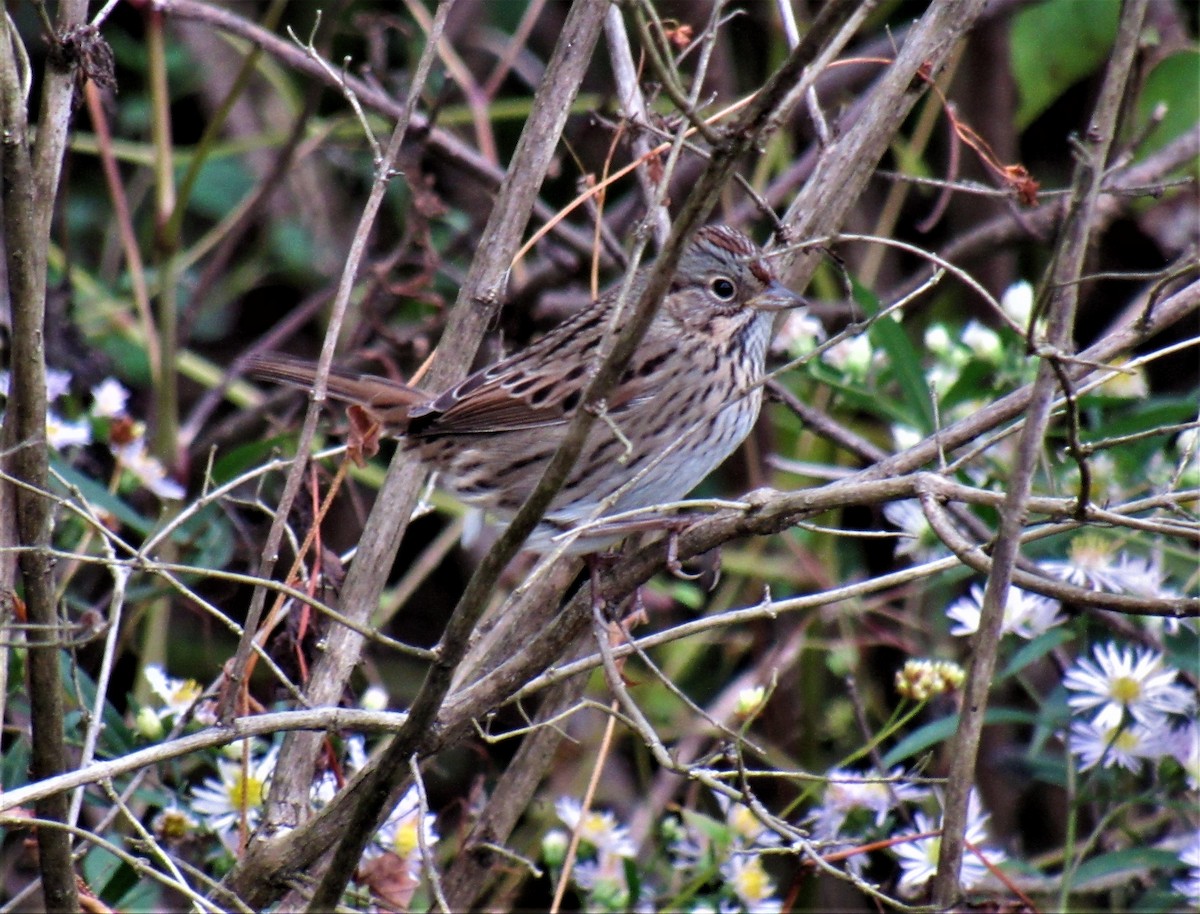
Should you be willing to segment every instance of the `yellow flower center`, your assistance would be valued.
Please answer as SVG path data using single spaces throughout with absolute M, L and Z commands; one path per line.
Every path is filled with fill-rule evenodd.
M 263 797 L 263 782 L 254 776 L 246 778 L 239 772 L 228 789 L 231 806 L 236 809 L 253 809 L 261 806 Z
M 201 695 L 203 688 L 196 680 L 188 679 L 179 682 L 171 694 L 171 702 L 175 707 L 185 706 L 189 706 Z
M 416 817 L 414 816 L 406 819 L 398 825 L 393 842 L 393 849 L 401 858 L 406 858 L 419 848 L 419 840 L 417 830 Z
M 755 839 L 763 830 L 763 825 L 746 805 L 735 804 L 730 813 L 729 823 L 734 830 L 741 836 L 748 839 Z
M 177 840 L 186 837 L 190 829 L 190 823 L 188 817 L 177 809 L 165 809 L 160 819 L 160 831 L 164 838 L 171 840 Z
M 1069 553 L 1072 563 L 1079 567 L 1093 569 L 1102 569 L 1108 566 L 1115 550 L 1115 544 L 1100 536 L 1085 533 L 1073 538 L 1069 548 Z
M 738 873 L 736 891 L 743 900 L 760 900 L 767 897 L 773 890 L 773 886 L 763 868 L 760 860 L 756 858 L 751 861 Z
M 1128 705 L 1140 697 L 1142 690 L 1140 681 L 1128 676 L 1121 676 L 1114 679 L 1110 687 L 1110 694 L 1113 699 L 1124 705 Z
M 596 812 L 588 812 L 582 822 L 580 832 L 581 838 L 592 844 L 597 844 L 610 831 L 610 823 L 604 814 Z
M 1132 729 L 1128 728 L 1123 728 L 1116 736 L 1112 743 L 1114 749 L 1120 750 L 1126 752 L 1134 752 L 1138 747 L 1138 738 Z

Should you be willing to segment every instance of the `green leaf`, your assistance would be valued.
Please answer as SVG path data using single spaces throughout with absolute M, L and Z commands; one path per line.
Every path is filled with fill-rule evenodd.
M 51 464 L 54 470 L 65 479 L 67 483 L 79 490 L 83 497 L 94 509 L 99 509 L 110 514 L 123 524 L 143 536 L 147 535 L 154 526 L 154 522 L 138 513 L 116 495 L 99 483 L 52 455 Z
M 194 212 L 216 220 L 225 217 L 253 188 L 253 179 L 243 161 L 230 157 L 216 157 L 205 162 L 193 186 L 190 205 Z
M 1059 626 L 1044 633 L 1023 646 L 1015 652 L 1006 665 L 996 678 L 996 682 L 1001 682 L 1009 678 L 1061 645 L 1074 639 L 1074 635 L 1069 629 Z
M 1014 15 L 1010 33 L 1010 63 L 1020 99 L 1015 117 L 1017 130 L 1023 130 L 1043 113 L 1071 86 L 1093 72 L 1106 60 L 1116 35 L 1120 5 L 1119 0 L 1047 0 L 1023 9 Z
M 188 561 L 200 571 L 225 568 L 232 559 L 234 547 L 233 531 L 227 518 L 216 504 L 210 504 L 187 520 L 171 538 L 176 541 L 184 541 L 190 550 Z
M 295 452 L 295 434 L 282 434 L 265 438 L 250 440 L 238 445 L 223 450 L 214 462 L 211 474 L 213 486 L 220 486 L 229 482 L 270 459 L 276 449 L 283 453 Z
M 1182 626 L 1176 633 L 1165 638 L 1166 659 L 1169 666 L 1180 671 L 1183 675 L 1193 679 L 1200 677 L 1200 640 L 1194 630 Z
M 879 393 L 848 385 L 842 382 L 840 375 L 823 366 L 818 366 L 813 369 L 814 377 L 839 394 L 848 406 L 856 410 L 879 418 L 890 423 L 915 427 L 919 424 L 913 410 L 906 409 L 904 404 L 895 402 Z
M 1066 789 L 1068 783 L 1067 764 L 1060 750 L 1052 753 L 1040 752 L 1036 754 L 1026 756 L 1022 763 L 1026 775 L 1033 781 Z
M 298 222 L 280 222 L 270 227 L 269 234 L 272 253 L 281 266 L 291 274 L 301 278 L 308 277 L 314 274 L 314 266 L 318 261 L 318 254 L 312 233 Z
M 888 357 L 890 370 L 899 384 L 904 402 L 917 430 L 925 434 L 932 434 L 936 426 L 930 391 L 917 351 L 899 322 L 889 317 L 873 323 L 868 335 L 873 345 L 883 348 Z
M 996 387 L 994 366 L 978 359 L 972 359 L 960 370 L 956 379 L 940 400 L 941 409 L 944 414 L 962 403 L 992 396 Z
M 15 789 L 28 783 L 31 758 L 30 743 L 26 740 L 14 740 L 9 750 L 0 757 L 0 787 L 7 791 Z
M 903 403 L 910 417 L 909 421 L 919 431 L 929 435 L 935 430 L 935 423 L 930 392 L 919 355 L 899 321 L 889 316 L 874 322 L 867 333 L 873 347 L 882 348 L 888 359 L 888 369 L 900 386 Z M 875 295 L 854 280 L 852 286 L 854 300 L 872 316 L 880 312 L 880 304 Z
M 1086 891 L 1087 883 L 1094 880 L 1103 881 L 1108 885 L 1113 874 L 1126 873 L 1133 874 L 1165 869 L 1179 868 L 1179 858 L 1173 852 L 1147 847 L 1135 847 L 1099 855 L 1081 864 L 1074 873 L 1073 886 L 1078 891 Z
M 690 827 L 698 831 L 712 843 L 720 845 L 730 841 L 730 829 L 726 824 L 707 815 L 683 807 L 679 813 L 685 823 Z
M 121 859 L 103 847 L 92 847 L 84 856 L 81 865 L 84 880 L 91 886 L 103 886 L 110 882 L 121 869 L 128 869 Z
M 1149 75 L 1138 100 L 1136 122 L 1139 128 L 1147 124 L 1159 103 L 1167 106 L 1166 115 L 1148 136 L 1138 152 L 1144 156 L 1187 132 L 1196 130 L 1200 119 L 1200 94 L 1197 90 L 1197 82 L 1200 75 L 1200 51 L 1189 49 L 1171 55 L 1161 61 Z
M 138 748 L 138 739 L 127 725 L 123 715 L 106 699 L 102 705 L 101 715 L 103 724 L 97 748 L 97 757 L 110 758 L 122 756 Z M 73 695 L 89 712 L 95 707 L 96 683 L 90 675 L 74 665 L 69 655 L 64 651 L 60 656 L 60 674 L 64 691 L 68 695 Z
M 949 739 L 958 725 L 959 717 L 957 713 L 923 726 L 902 740 L 886 754 L 883 760 L 884 767 L 890 768 Z M 985 712 L 985 725 L 1007 723 L 1028 725 L 1036 722 L 1036 715 L 1031 712 L 1005 708 L 993 708 Z

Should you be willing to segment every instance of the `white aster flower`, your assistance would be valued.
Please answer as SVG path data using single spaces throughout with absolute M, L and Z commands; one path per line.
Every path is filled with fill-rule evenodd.
M 1087 770 L 1099 764 L 1106 768 L 1117 766 L 1135 773 L 1139 772 L 1145 760 L 1157 760 L 1168 753 L 1169 747 L 1164 737 L 1165 723 L 1161 721 L 1149 724 L 1136 721 L 1111 725 L 1102 723 L 1098 720 L 1077 720 L 1072 723 L 1068 745 L 1070 750 L 1079 760 L 1081 770 Z
M 570 836 L 565 830 L 556 828 L 551 830 L 543 837 L 541 847 L 543 860 L 549 867 L 560 868 L 565 860 L 570 843 Z
M 914 447 L 922 441 L 924 436 L 916 430 L 902 425 L 895 425 L 891 428 L 893 444 L 898 451 L 907 450 Z
M 1194 460 L 1200 451 L 1200 428 L 1193 426 L 1179 433 L 1174 442 L 1174 448 L 1177 455 L 1190 460 Z
M 895 550 L 896 556 L 906 556 L 914 562 L 927 562 L 949 555 L 949 550 L 932 529 L 918 499 L 904 499 L 884 504 L 882 511 L 887 521 L 901 530 L 903 534 Z M 897 446 L 902 448 L 906 446 L 901 444 L 897 437 Z
M 734 713 L 740 720 L 747 720 L 760 713 L 765 703 L 767 693 L 764 685 L 745 688 L 739 691 L 735 704 Z
M 901 804 L 924 798 L 930 793 L 927 788 L 907 783 L 903 779 L 905 775 L 901 768 L 894 768 L 886 776 L 875 772 L 862 773 L 838 769 L 830 770 L 827 775 L 828 781 L 822 805 L 812 812 L 813 836 L 821 840 L 837 837 L 849 815 L 861 810 L 873 814 L 875 827 L 882 826 L 889 812 Z
M 1185 725 L 1172 732 L 1170 736 L 1171 753 L 1183 768 L 1188 784 L 1192 790 L 1200 790 L 1200 727 L 1194 719 Z
M 572 881 L 589 895 L 588 910 L 625 910 L 629 905 L 629 890 L 625 874 L 623 858 L 610 854 L 603 854 L 595 859 L 577 862 L 572 872 Z
M 359 704 L 363 709 L 373 711 L 382 711 L 387 709 L 389 705 L 389 697 L 387 691 L 383 687 L 376 685 L 370 685 L 364 691 L 359 700 Z
M 695 867 L 707 853 L 711 843 L 709 836 L 693 824 L 688 824 L 677 816 L 666 816 L 660 824 L 660 833 L 676 869 Z
M 580 802 L 570 797 L 562 797 L 557 802 L 555 808 L 560 820 L 573 832 L 578 829 L 580 834 L 580 839 L 595 847 L 600 854 L 612 854 L 620 857 L 633 858 L 636 854 L 636 849 L 626 827 L 619 825 L 613 813 L 608 811 L 600 812 L 591 809 L 584 815 Z
M 927 328 L 924 335 L 924 345 L 927 350 L 942 357 L 951 351 L 953 344 L 950 333 L 943 323 L 934 323 Z
M 902 896 L 911 898 L 917 896 L 927 883 L 936 874 L 940 849 L 940 836 L 927 836 L 892 845 L 890 849 L 899 859 L 901 874 L 898 890 Z M 918 812 L 913 817 L 913 831 L 901 833 L 915 835 L 939 830 L 925 814 Z M 964 870 L 969 857 L 964 855 Z
M 144 438 L 138 438 L 127 444 L 113 447 L 113 452 L 123 467 L 135 475 L 147 489 L 163 499 L 176 500 L 182 499 L 186 493 L 182 486 L 168 477 L 165 469 L 159 460 L 148 453 Z
M 155 835 L 169 844 L 176 844 L 193 836 L 200 825 L 187 809 L 173 802 L 168 806 L 163 808 L 154 817 L 151 823 L 151 827 Z
M 1157 598 L 1170 598 L 1176 596 L 1176 592 L 1164 583 L 1164 576 L 1160 557 L 1148 558 L 1132 555 L 1123 552 L 1118 555 L 1112 574 L 1115 581 L 1120 583 L 1127 592 L 1136 595 Z
M 143 674 L 152 691 L 163 701 L 163 707 L 156 712 L 161 719 L 180 715 L 186 712 L 203 693 L 203 687 L 195 680 L 168 677 L 160 664 L 150 664 L 144 669 Z
M 1039 562 L 1039 566 L 1053 576 L 1074 585 L 1101 592 L 1124 593 L 1148 597 L 1169 597 L 1175 594 L 1163 585 L 1163 575 L 1160 561 L 1130 555 L 1120 550 L 1115 541 L 1093 533 L 1083 533 L 1073 539 L 1069 548 L 1067 561 L 1049 560 Z
M 218 774 L 192 791 L 192 809 L 203 817 L 208 828 L 218 833 L 224 841 L 237 830 L 244 815 L 248 828 L 253 829 L 259 822 L 270 779 L 276 762 L 278 751 L 274 747 L 258 760 L 250 759 L 246 765 L 239 761 L 221 759 L 217 761 Z
M 722 793 L 716 793 L 715 798 L 724 816 L 726 824 L 732 833 L 736 844 L 743 848 L 773 847 L 781 844 L 781 836 L 762 822 L 748 805 L 732 800 Z
M 419 793 L 415 787 L 410 787 L 397 804 L 366 849 L 365 856 L 376 857 L 385 852 L 392 852 L 408 864 L 410 873 L 414 878 L 419 875 L 422 863 L 421 852 L 422 845 L 430 851 L 440 838 L 435 828 L 436 816 L 431 813 L 421 814 Z
M 116 378 L 109 377 L 91 389 L 92 401 L 91 411 L 94 416 L 106 418 L 112 418 L 126 414 L 126 406 L 130 393 Z
M 135 716 L 134 727 L 137 733 L 149 741 L 154 742 L 160 741 L 167 731 L 158 712 L 147 706 L 139 709 Z
M 995 865 L 1006 859 L 1003 851 L 985 846 L 987 839 L 986 824 L 989 817 L 983 811 L 973 788 L 968 801 L 968 811 L 965 841 L 977 849 L 978 853 L 965 848 L 959 876 L 960 885 L 968 889 L 978 884 L 989 873 L 988 864 Z M 902 874 L 898 887 L 901 894 L 910 898 L 918 895 L 936 872 L 940 848 L 941 836 L 931 836 L 893 845 L 890 849 L 899 859 Z M 944 824 L 940 821 L 935 825 L 924 813 L 915 813 L 912 830 L 901 834 L 918 834 L 934 831 L 940 832 Z
M 737 853 L 721 867 L 721 871 L 741 903 L 745 911 L 757 914 L 776 914 L 782 910 L 782 901 L 773 897 L 775 886 L 764 869 L 761 855 Z
M 841 371 L 853 379 L 861 381 L 865 379 L 870 368 L 872 355 L 870 343 L 865 333 L 844 339 L 833 345 L 822 353 L 821 360 L 828 365 Z
M 1194 705 L 1194 698 L 1188 690 L 1175 683 L 1177 671 L 1165 666 L 1162 654 L 1147 648 L 1119 648 L 1114 641 L 1095 647 L 1093 654 L 1095 661 L 1079 657 L 1063 678 L 1064 686 L 1073 694 L 1067 702 L 1075 712 L 1084 712 L 1096 708 L 1100 709 L 1094 720 L 1097 725 L 1110 729 L 1121 723 L 1127 711 L 1137 721 L 1148 724 L 1157 722 L 1161 715 L 1187 713 Z
M 963 328 L 961 335 L 961 340 L 977 358 L 990 363 L 995 363 L 999 361 L 1002 354 L 1002 344 L 999 336 L 995 331 L 972 318 Z
M 46 372 L 46 378 L 47 400 L 52 403 L 69 393 L 72 376 L 71 372 L 47 367 Z
M 825 332 L 822 322 L 802 307 L 788 312 L 775 338 L 773 347 L 786 353 L 791 358 L 798 358 L 812 351 L 816 345 L 825 339 Z
M 1180 854 L 1180 861 L 1190 869 L 1184 877 L 1173 882 L 1172 887 L 1175 892 L 1183 896 L 1191 907 L 1200 909 L 1200 832 L 1193 835 L 1191 845 Z
M 1024 639 L 1031 640 L 1049 629 L 1066 621 L 1066 617 L 1060 614 L 1061 606 L 1059 601 L 1025 591 L 1010 585 L 1005 602 L 1001 634 L 1013 633 Z M 960 636 L 972 634 L 978 630 L 985 590 L 983 586 L 976 584 L 971 586 L 969 594 L 958 599 L 947 610 L 946 615 L 957 624 L 949 630 L 951 635 Z
M 46 417 L 46 433 L 48 446 L 57 451 L 73 446 L 84 446 L 90 444 L 92 440 L 91 425 L 85 420 L 68 420 L 48 411 Z
M 925 373 L 927 385 L 939 397 L 945 396 L 957 381 L 960 373 L 959 368 L 954 365 L 949 365 L 938 363 L 929 367 Z
M 1027 327 L 1031 316 L 1034 302 L 1033 287 L 1026 281 L 1022 280 L 1008 287 L 1002 295 L 1000 302 L 1001 308 L 1014 322 L 1023 327 Z
M 1111 363 L 1113 367 L 1120 369 L 1101 383 L 1098 392 L 1102 395 L 1118 399 L 1142 399 L 1148 396 L 1149 388 L 1146 373 L 1144 367 L 1140 365 L 1133 368 L 1126 367 L 1127 358 L 1117 358 Z

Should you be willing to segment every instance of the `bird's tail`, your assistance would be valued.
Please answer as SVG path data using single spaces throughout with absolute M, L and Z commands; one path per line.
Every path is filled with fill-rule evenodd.
M 393 427 L 406 425 L 409 408 L 429 402 L 429 395 L 402 383 L 374 375 L 334 369 L 328 374 L 327 385 L 328 394 L 335 399 L 362 406 L 383 425 Z M 316 377 L 316 363 L 279 354 L 267 353 L 252 357 L 247 367 L 248 373 L 255 377 L 311 391 Z

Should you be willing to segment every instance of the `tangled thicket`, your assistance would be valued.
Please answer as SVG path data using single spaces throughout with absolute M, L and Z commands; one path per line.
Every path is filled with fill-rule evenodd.
M 1099 0 L 864 2 L 489 2 L 308 4 L 59 0 L 9 4 L 0 63 L 8 356 L 0 492 L 1 895 L 13 906 L 134 910 L 267 908 L 817 910 L 967 903 L 1007 910 L 1200 907 L 1197 576 L 1200 106 L 1196 10 L 1185 3 Z M 716 219 L 754 234 L 785 281 L 820 304 L 776 325 L 767 403 L 753 436 L 701 490 L 587 572 L 573 555 L 530 555 L 437 490 L 410 456 L 365 434 L 355 417 L 246 380 L 251 355 L 277 349 L 442 389 L 569 315 L 645 254 L 664 279 L 685 236 Z M 622 368 L 609 358 L 580 421 L 605 422 L 602 385 Z

